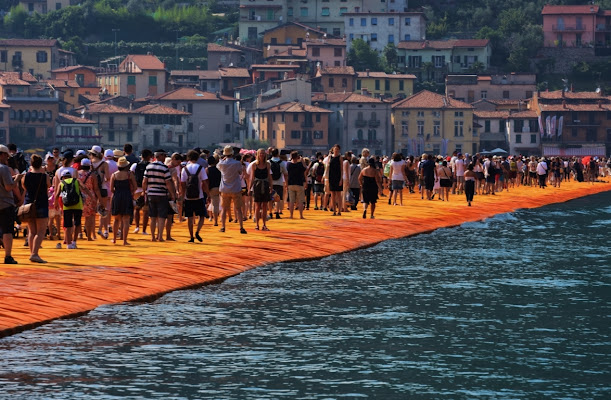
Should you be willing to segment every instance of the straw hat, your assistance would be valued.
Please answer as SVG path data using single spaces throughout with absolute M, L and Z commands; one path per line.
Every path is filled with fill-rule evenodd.
M 117 165 L 119 168 L 123 168 L 129 166 L 130 163 L 129 162 L 126 158 L 127 157 L 120 157 L 118 161 L 117 160 Z
M 233 147 L 229 145 L 225 146 L 223 151 L 223 155 L 228 156 L 232 156 L 234 152 L 233 151 Z

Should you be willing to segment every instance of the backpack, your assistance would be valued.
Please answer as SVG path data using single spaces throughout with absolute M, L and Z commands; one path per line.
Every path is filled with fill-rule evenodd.
M 77 188 L 76 179 L 74 178 L 70 178 L 63 181 L 60 196 L 62 200 L 64 206 L 70 207 L 79 204 L 81 197 L 79 192 Z
M 319 183 L 323 183 L 324 169 L 324 165 L 322 162 L 318 162 L 318 165 L 315 171 L 315 181 Z
M 281 161 L 271 161 L 271 166 L 272 178 L 273 180 L 277 180 L 281 178 L 282 174 L 281 171 L 281 167 L 280 165 Z
M 145 174 L 146 167 L 150 163 L 146 161 L 141 161 L 136 164 L 135 173 L 135 177 L 137 184 L 138 187 L 141 188 Z
M 19 172 L 27 171 L 28 167 L 28 165 L 23 155 L 23 153 L 19 152 L 11 156 L 11 158 L 13 158 L 15 165 Z
M 185 167 L 185 171 L 187 175 L 186 186 L 186 199 L 198 199 L 200 192 L 200 186 L 199 175 L 202 169 L 201 164 L 194 175 L 190 173 L 187 167 Z

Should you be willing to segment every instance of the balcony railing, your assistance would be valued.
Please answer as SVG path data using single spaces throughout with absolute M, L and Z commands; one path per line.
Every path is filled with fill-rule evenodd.
M 553 25 L 551 30 L 558 32 L 582 32 L 586 30 L 586 27 L 583 25 L 568 26 L 566 25 Z
M 111 125 L 107 123 L 100 123 L 99 125 L 99 129 L 104 130 L 126 131 L 130 130 L 134 130 L 134 125 L 130 126 L 125 124 L 113 124 Z
M 358 146 L 365 146 L 378 147 L 382 146 L 383 142 L 382 140 L 372 139 L 352 139 L 352 144 Z
M 596 26 L 596 31 L 600 32 L 604 32 L 611 31 L 611 25 L 599 24 L 597 25 Z
M 374 128 L 375 128 L 380 126 L 380 120 L 369 120 L 369 127 Z
M 367 126 L 367 121 L 365 120 L 361 120 L 357 119 L 356 121 L 355 119 L 355 125 L 358 129 L 359 128 Z

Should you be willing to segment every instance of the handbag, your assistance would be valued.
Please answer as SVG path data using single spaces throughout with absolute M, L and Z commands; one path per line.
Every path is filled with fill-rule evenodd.
M 36 210 L 36 197 L 32 203 L 24 204 L 18 207 L 17 212 L 17 218 L 21 221 L 27 221 L 36 219 L 37 215 Z M 42 179 L 40 179 L 38 187 L 36 192 L 36 196 L 37 196 L 41 186 L 44 179 L 46 179 L 46 174 L 44 174 Z

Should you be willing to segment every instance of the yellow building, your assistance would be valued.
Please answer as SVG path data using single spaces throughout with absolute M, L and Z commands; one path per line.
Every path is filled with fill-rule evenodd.
M 54 90 L 58 91 L 61 104 L 60 105 L 60 109 L 65 112 L 69 111 L 80 106 L 79 101 L 79 94 L 80 86 L 76 80 L 63 80 L 51 79 L 46 81 L 46 84 L 50 86 Z
M 0 41 L 0 69 L 7 71 L 21 71 L 28 72 L 32 75 L 40 79 L 46 79 L 51 77 L 51 70 L 74 64 L 72 59 L 65 59 L 67 52 L 60 52 L 59 44 L 57 40 L 53 39 L 5 39 Z
M 375 97 L 400 97 L 404 98 L 412 95 L 416 76 L 412 74 L 389 74 L 382 72 L 374 72 L 366 71 L 364 72 L 357 72 L 357 76 L 355 88 L 355 92 L 372 95 Z
M 165 64 L 152 54 L 145 55 L 128 55 L 117 68 L 108 70 L 102 73 L 98 74 L 98 84 L 105 93 L 112 95 L 126 96 L 133 99 L 154 96 L 166 92 L 166 73 Z
M 469 104 L 435 93 L 424 90 L 393 105 L 391 115 L 394 133 L 395 150 L 408 154 L 418 155 L 425 153 L 446 155 L 451 154 L 454 150 L 465 153 L 476 153 L 479 141 L 473 131 L 473 107 Z
M 319 30 L 297 22 L 289 22 L 270 29 L 266 31 L 262 32 L 263 38 L 263 56 L 266 58 L 274 54 L 274 50 L 286 51 L 286 47 L 292 45 L 300 47 L 308 39 L 321 39 L 326 36 L 325 32 Z

